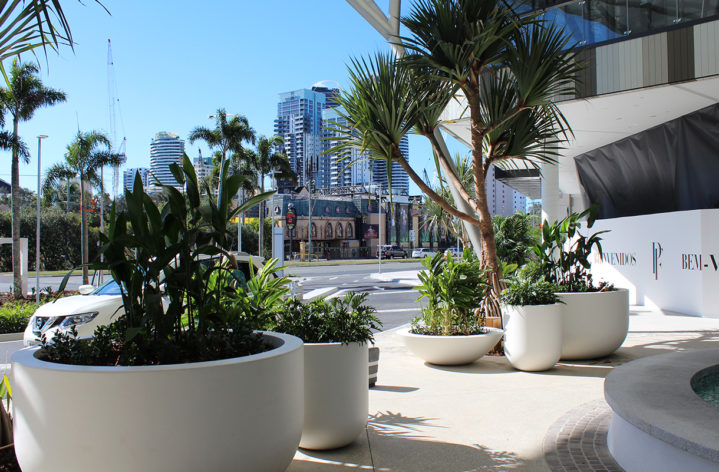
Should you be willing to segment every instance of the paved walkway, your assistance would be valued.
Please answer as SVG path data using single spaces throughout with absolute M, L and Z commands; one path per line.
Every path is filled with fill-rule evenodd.
M 680 316 L 637 308 L 631 311 L 629 335 L 622 348 L 608 358 L 595 361 L 561 363 L 544 373 L 527 373 L 514 370 L 503 357 L 485 357 L 471 365 L 460 367 L 442 367 L 425 364 L 407 352 L 395 330 L 377 335 L 381 353 L 377 388 L 370 390 L 370 418 L 366 433 L 350 446 L 331 452 L 299 451 L 288 471 L 334 472 L 356 470 L 409 472 L 430 471 L 454 472 L 475 471 L 621 471 L 606 452 L 606 430 L 610 413 L 603 398 L 603 379 L 614 367 L 641 357 L 680 350 L 719 347 L 719 320 Z

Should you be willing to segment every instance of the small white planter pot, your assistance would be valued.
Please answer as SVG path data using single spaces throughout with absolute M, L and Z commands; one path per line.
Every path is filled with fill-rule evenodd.
M 490 351 L 502 338 L 503 330 L 496 328 L 484 328 L 488 331 L 484 334 L 463 336 L 441 336 L 412 334 L 408 328 L 398 332 L 408 349 L 416 356 L 431 364 L 444 365 L 460 365 L 472 363 Z
M 619 348 L 626 338 L 628 330 L 629 302 L 629 294 L 627 289 L 618 289 L 613 291 L 601 292 L 566 293 L 557 293 L 559 300 L 563 302 L 562 315 L 562 333 L 563 338 L 561 359 L 568 360 L 576 360 L 593 359 L 607 356 Z
M 338 448 L 350 444 L 364 431 L 368 416 L 368 346 L 364 343 L 343 344 L 339 343 L 320 343 L 316 344 L 305 344 L 305 418 L 300 447 L 307 449 L 322 450 Z
M 502 310 L 505 333 L 504 338 L 504 346 L 505 356 L 514 368 L 525 371 L 540 371 L 551 369 L 560 358 L 562 345 L 562 307 L 559 303 L 548 305 L 518 306 L 504 306 Z
M 265 339 L 276 348 L 266 352 L 244 357 L 197 363 L 138 367 L 78 366 L 45 362 L 35 357 L 39 348 L 25 349 L 13 354 L 14 434 L 16 456 L 23 472 L 115 472 L 138 471 L 168 472 L 187 471 L 284 471 L 292 460 L 299 442 L 303 424 L 304 370 L 303 344 L 300 339 L 286 334 L 264 333 Z

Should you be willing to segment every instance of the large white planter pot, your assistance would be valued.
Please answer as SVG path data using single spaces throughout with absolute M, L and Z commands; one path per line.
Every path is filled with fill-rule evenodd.
M 308 449 L 333 449 L 350 444 L 364 431 L 368 416 L 368 386 L 367 381 L 368 359 L 368 346 L 364 343 L 343 344 L 339 343 L 325 343 L 321 344 L 305 344 L 305 418 L 300 447 Z
M 114 367 L 77 366 L 45 362 L 35 357 L 39 348 L 25 349 L 13 354 L 14 426 L 15 450 L 22 472 L 89 472 L 266 471 L 281 472 L 288 467 L 299 443 L 303 422 L 304 372 L 303 344 L 299 338 L 279 333 L 264 333 L 266 340 L 276 347 L 270 351 L 250 356 L 207 362 L 158 366 Z
M 505 355 L 513 367 L 525 371 L 541 371 L 549 369 L 560 359 L 562 344 L 562 305 L 557 303 L 549 305 L 519 306 L 506 306 L 502 309 L 504 330 L 504 347 Z
M 483 356 L 497 344 L 502 337 L 504 330 L 496 328 L 485 328 L 487 333 L 477 335 L 461 336 L 441 336 L 412 334 L 408 329 L 398 331 L 405 344 L 413 354 L 431 364 L 444 365 L 461 365 L 471 363 Z
M 629 302 L 629 294 L 627 289 L 619 289 L 606 292 L 557 293 L 559 300 L 563 302 L 562 317 L 562 331 L 563 335 L 561 359 L 568 360 L 578 360 L 599 358 L 609 355 L 619 348 L 626 338 L 628 330 Z

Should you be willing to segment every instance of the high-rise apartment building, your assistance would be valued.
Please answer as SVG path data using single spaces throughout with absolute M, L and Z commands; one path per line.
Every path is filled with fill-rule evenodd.
M 399 163 L 392 161 L 391 168 L 391 173 L 392 193 L 408 195 L 409 191 L 409 176 Z M 389 182 L 386 161 L 382 160 L 374 160 L 372 163 L 372 183 L 386 189 Z M 400 142 L 400 150 L 407 161 L 409 161 L 409 144 L 408 137 L 405 135 Z
M 149 176 L 150 170 L 147 168 L 128 168 L 123 173 L 123 187 L 124 189 L 132 191 L 133 189 L 135 179 L 135 175 L 139 173 L 142 182 L 143 188 L 147 187 L 149 183 Z
M 289 158 L 292 170 L 296 173 L 298 185 L 305 185 L 311 177 L 315 188 L 329 188 L 331 180 L 330 158 L 322 153 L 329 147 L 323 140 L 323 127 L 322 114 L 323 110 L 334 107 L 334 99 L 339 89 L 327 87 L 321 82 L 309 89 L 302 89 L 279 94 L 279 98 L 277 118 L 275 122 L 275 133 L 283 138 L 285 143 L 285 152 Z M 287 185 L 280 182 L 281 189 Z
M 525 212 L 527 197 L 495 178 L 495 168 L 492 164 L 488 170 L 485 182 L 485 186 L 489 210 L 491 215 L 495 215 L 510 216 L 518 211 Z
M 184 153 L 184 141 L 175 133 L 162 131 L 156 134 L 150 145 L 150 166 L 151 172 L 150 185 L 158 186 L 158 180 L 160 185 L 167 185 L 181 187 L 170 170 L 169 165 L 173 163 L 181 163 Z
M 192 159 L 193 163 L 198 182 L 207 177 L 211 175 L 213 168 L 212 156 L 202 156 L 201 150 L 198 148 L 198 156 Z
M 360 148 L 355 148 L 341 155 L 336 153 L 328 155 L 330 170 L 330 187 L 343 187 L 374 184 L 386 189 L 388 185 L 386 162 L 382 160 L 372 159 L 366 154 L 362 154 Z M 338 133 L 331 130 L 347 125 L 346 120 L 340 115 L 341 107 L 327 109 L 323 111 L 324 140 L 327 150 L 339 143 L 333 139 Z M 409 178 L 405 170 L 397 163 L 392 163 L 392 192 L 399 194 L 407 194 L 409 190 Z M 409 142 L 406 135 L 400 143 L 400 149 L 405 158 L 409 159 Z

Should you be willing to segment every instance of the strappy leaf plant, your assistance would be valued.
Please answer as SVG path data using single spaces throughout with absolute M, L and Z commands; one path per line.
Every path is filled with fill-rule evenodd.
M 241 281 L 235 274 L 234 259 L 228 248 L 227 223 L 236 215 L 270 196 L 272 192 L 257 195 L 232 210 L 231 203 L 243 179 L 240 175 L 228 176 L 229 162 L 225 162 L 220 173 L 220 191 L 216 199 L 208 185 L 200 189 L 191 160 L 185 159 L 181 165 L 171 164 L 172 174 L 185 191 L 165 185 L 166 203 L 161 209 L 144 191 L 138 175 L 133 190 L 125 193 L 127 211 L 118 212 L 112 207 L 108 234 L 102 236 L 105 261 L 100 267 L 110 270 L 115 281 L 121 286 L 125 316 L 115 324 L 99 328 L 91 342 L 78 341 L 70 334 L 58 335 L 52 344 L 44 344 L 44 350 L 52 360 L 93 364 L 155 364 L 213 360 L 261 351 L 263 347 L 259 337 L 251 334 L 256 325 L 253 319 L 254 309 L 241 304 L 249 289 L 240 287 Z M 201 190 L 208 196 L 201 199 Z
M 439 253 L 425 259 L 422 263 L 426 270 L 418 272 L 420 282 L 418 289 L 420 296 L 417 300 L 426 299 L 428 304 L 421 309 L 421 315 L 412 322 L 412 332 L 419 334 L 440 335 L 461 335 L 480 334 L 484 325 L 484 314 L 481 308 L 489 289 L 488 269 L 483 269 L 480 262 L 468 248 L 456 261 L 450 254 L 446 255 Z
M 580 233 L 583 218 L 587 218 L 587 229 L 591 228 L 595 221 L 599 206 L 595 205 L 580 213 L 572 213 L 563 219 L 550 224 L 545 220 L 542 226 L 543 241 L 531 249 L 538 258 L 539 267 L 538 271 L 547 282 L 558 285 L 559 291 L 576 292 L 612 290 L 613 286 L 603 283 L 595 286 L 592 281 L 590 256 L 595 248 L 601 258 L 602 252 L 600 235 L 608 231 L 601 231 L 586 235 Z

